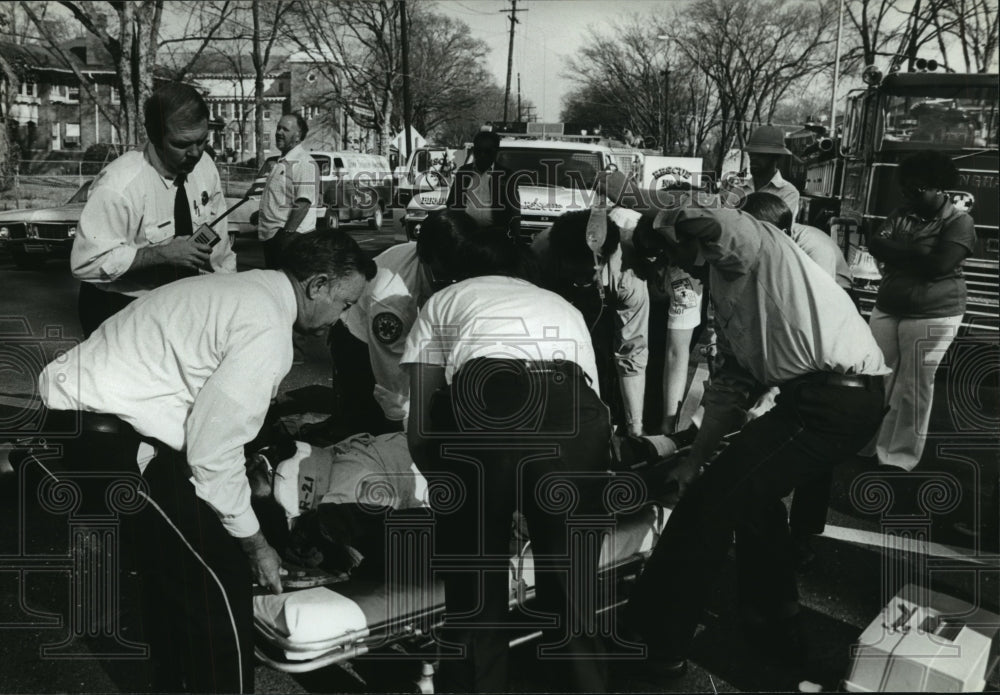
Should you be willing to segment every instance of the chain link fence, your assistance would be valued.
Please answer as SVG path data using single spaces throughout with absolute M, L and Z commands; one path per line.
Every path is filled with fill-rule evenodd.
M 80 161 L 44 161 L 40 162 L 20 162 L 13 174 L 11 188 L 0 193 L 0 210 L 47 208 L 66 204 L 81 186 L 92 179 L 103 167 L 100 163 Z M 251 186 L 256 174 L 255 168 L 223 163 L 216 163 L 226 198 L 241 198 Z

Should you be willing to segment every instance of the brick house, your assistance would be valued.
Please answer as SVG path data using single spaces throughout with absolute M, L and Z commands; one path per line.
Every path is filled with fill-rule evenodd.
M 115 69 L 106 51 L 92 37 L 83 37 L 61 44 L 61 48 L 92 87 L 88 92 L 54 50 L 38 44 L 20 45 L 0 41 L 0 51 L 25 77 L 16 92 L 0 79 L 0 94 L 13 141 L 20 145 L 23 158 L 36 158 L 59 152 L 84 151 L 94 143 L 120 144 L 120 135 L 108 115 L 117 116 L 119 98 L 115 84 Z M 272 142 L 278 119 L 284 114 L 298 110 L 311 125 L 307 145 L 314 149 L 346 149 L 366 151 L 371 147 L 372 133 L 343 117 L 342 110 L 329 105 L 332 89 L 325 71 L 318 68 L 318 63 L 301 55 L 272 59 L 273 67 L 264 77 L 263 146 L 269 154 L 277 152 Z M 210 109 L 211 144 L 220 158 L 241 162 L 257 155 L 254 134 L 254 73 L 249 55 L 205 54 L 199 57 L 184 80 L 200 89 Z M 161 66 L 155 70 L 158 75 L 168 74 Z M 175 63 L 186 56 L 174 56 Z
M 120 136 L 108 115 L 117 117 L 118 93 L 114 85 L 115 71 L 106 52 L 84 38 L 62 44 L 65 52 L 76 68 L 88 79 L 90 90 L 82 88 L 75 74 L 53 50 L 41 45 L 20 45 L 0 41 L 0 50 L 22 75 L 20 87 L 15 92 L 5 81 L 0 84 L 0 93 L 12 141 L 20 145 L 23 156 L 35 157 L 52 152 L 85 150 L 94 143 L 118 144 Z M 96 106 L 98 102 L 103 106 L 104 112 Z

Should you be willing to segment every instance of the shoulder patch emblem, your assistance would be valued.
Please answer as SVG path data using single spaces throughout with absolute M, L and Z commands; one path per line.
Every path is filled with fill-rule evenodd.
M 371 329 L 374 336 L 380 343 L 389 344 L 396 342 L 402 336 L 403 328 L 403 324 L 400 318 L 394 314 L 389 312 L 378 313 L 373 319 Z

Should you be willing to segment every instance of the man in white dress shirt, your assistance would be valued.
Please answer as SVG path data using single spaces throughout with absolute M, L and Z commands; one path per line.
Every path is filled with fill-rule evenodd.
M 199 93 L 189 85 L 170 83 L 159 87 L 144 104 L 145 127 L 149 141 L 142 151 L 130 151 L 119 157 L 98 174 L 91 187 L 71 253 L 71 267 L 74 277 L 81 280 L 79 303 L 80 318 L 85 337 L 90 335 L 105 319 L 147 292 L 177 279 L 204 272 L 236 272 L 236 258 L 230 246 L 225 219 L 213 228 L 220 240 L 214 246 L 196 242 L 192 236 L 201 224 L 213 222 L 225 209 L 226 203 L 215 164 L 204 151 L 208 135 L 208 108 Z
M 135 524 L 146 553 L 143 564 L 144 594 L 153 599 L 145 614 L 154 670 L 155 691 L 251 692 L 253 672 L 251 578 L 272 591 L 281 592 L 280 558 L 265 540 L 251 506 L 243 449 L 259 432 L 270 403 L 292 365 L 292 331 L 321 333 L 358 299 L 376 267 L 345 234 L 316 232 L 297 237 L 282 254 L 282 271 L 262 270 L 188 278 L 153 291 L 106 320 L 89 338 L 43 370 L 38 387 L 48 409 L 81 412 L 82 433 L 70 448 L 70 465 L 108 472 L 142 469 L 149 500 Z
M 258 230 L 258 236 L 264 245 L 266 267 L 276 269 L 281 248 L 291 239 L 290 234 L 315 231 L 317 221 L 317 206 L 322 203 L 318 165 L 300 143 L 308 133 L 308 123 L 299 113 L 290 113 L 281 117 L 275 132 L 275 143 L 282 154 L 270 172 L 261 195 Z

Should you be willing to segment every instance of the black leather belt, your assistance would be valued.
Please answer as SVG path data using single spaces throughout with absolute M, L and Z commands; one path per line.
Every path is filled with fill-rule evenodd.
M 129 425 L 116 416 L 102 413 L 81 412 L 81 426 L 83 430 L 90 432 L 95 432 L 109 434 L 134 434 L 135 430 Z
M 855 388 L 873 389 L 883 387 L 884 377 L 880 375 L 852 375 L 827 372 L 816 372 L 792 380 L 792 382 L 801 381 L 816 383 L 822 383 L 828 385 Z

